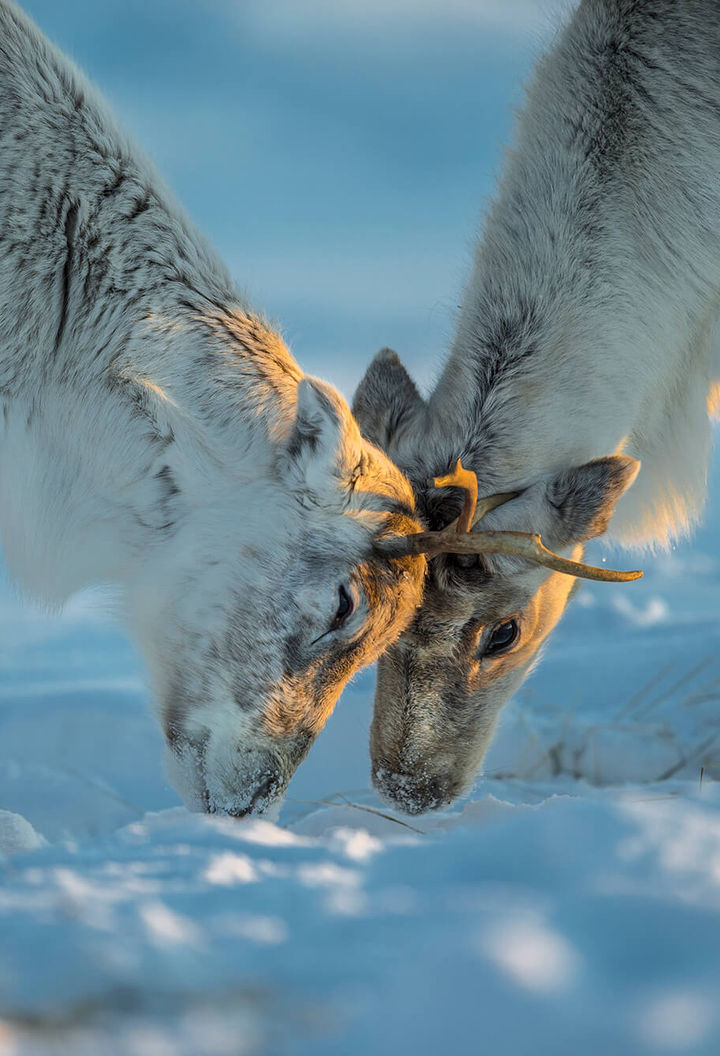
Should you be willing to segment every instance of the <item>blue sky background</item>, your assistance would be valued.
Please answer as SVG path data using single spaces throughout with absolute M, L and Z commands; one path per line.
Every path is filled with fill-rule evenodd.
M 565 4 L 550 0 L 64 0 L 25 0 L 23 5 L 43 30 L 89 74 L 200 226 L 209 235 L 252 300 L 280 324 L 302 368 L 334 381 L 349 397 L 368 360 L 384 344 L 395 346 L 424 384 L 436 374 L 452 334 L 453 316 L 469 266 L 471 247 L 511 129 L 513 109 L 522 99 L 521 85 Z

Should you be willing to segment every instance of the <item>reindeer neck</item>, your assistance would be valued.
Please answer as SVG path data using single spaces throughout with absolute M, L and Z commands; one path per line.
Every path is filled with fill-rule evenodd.
M 225 268 L 77 70 L 41 36 L 19 8 L 0 0 L 0 154 L 2 161 L 0 220 L 0 538 L 10 566 L 27 589 L 58 600 L 86 582 L 121 579 L 126 565 L 164 523 L 163 492 L 173 491 L 164 471 L 163 449 L 180 439 L 195 460 L 227 461 L 236 480 L 252 474 L 268 455 L 270 439 L 287 425 L 300 372 L 279 337 L 251 311 L 235 290 Z
M 651 479 L 653 461 L 667 460 L 667 436 L 688 447 L 678 462 L 699 463 L 683 470 L 702 481 L 707 447 L 705 404 L 711 371 L 712 331 L 720 298 L 720 189 L 716 176 L 720 163 L 720 66 L 720 24 L 699 0 L 657 0 L 650 18 L 645 4 L 582 3 L 569 27 L 538 68 L 482 239 L 460 313 L 453 350 L 429 403 L 426 427 L 429 448 L 451 460 L 462 453 L 489 485 L 505 488 L 527 483 L 543 473 L 623 448 L 646 462 L 639 481 Z

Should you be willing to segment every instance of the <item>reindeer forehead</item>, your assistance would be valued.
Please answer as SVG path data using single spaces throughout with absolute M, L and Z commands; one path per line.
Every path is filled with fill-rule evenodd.
M 380 509 L 387 508 L 391 510 L 397 506 L 409 516 L 415 515 L 415 496 L 410 481 L 382 450 L 364 439 L 360 439 L 360 455 L 349 474 L 348 478 L 350 489 L 361 502 L 365 499 Z
M 276 566 L 293 589 L 306 586 L 312 590 L 336 577 L 338 586 L 349 577 L 357 581 L 370 601 L 389 589 L 397 589 L 398 583 L 410 577 L 420 592 L 425 570 L 425 560 L 416 556 L 391 559 L 376 545 L 386 536 L 408 535 L 419 530 L 411 508 L 403 502 L 381 496 L 385 509 L 378 509 L 376 503 L 352 506 L 339 517 L 309 510 L 303 519 L 297 535 L 284 541 L 282 552 L 278 554 Z
M 467 569 L 448 561 L 442 556 L 430 562 L 422 604 L 413 626 L 417 632 L 433 633 L 443 628 L 455 639 L 469 629 L 478 630 L 483 626 L 513 614 L 526 606 L 540 584 L 543 574 L 531 569 L 526 574 L 508 575 L 493 573 L 483 564 Z

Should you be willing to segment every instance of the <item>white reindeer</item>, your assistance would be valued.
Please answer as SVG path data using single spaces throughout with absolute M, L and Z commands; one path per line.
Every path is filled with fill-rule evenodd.
M 372 363 L 356 395 L 353 409 L 365 435 L 383 447 L 412 480 L 424 521 L 430 528 L 443 528 L 458 512 L 458 494 L 427 487 L 426 478 L 445 472 L 458 458 L 477 475 L 481 494 L 516 493 L 486 515 L 482 528 L 535 532 L 564 555 L 579 560 L 586 540 L 607 530 L 620 543 L 662 546 L 691 529 L 703 506 L 711 438 L 709 419 L 718 407 L 720 270 L 720 4 L 715 0 L 583 0 L 534 75 L 461 308 L 454 345 L 439 382 L 425 404 L 395 353 L 383 352 Z M 531 566 L 519 557 L 467 555 L 432 559 L 422 607 L 410 628 L 381 661 L 371 741 L 375 781 L 383 794 L 411 813 L 437 807 L 459 795 L 475 777 L 504 703 L 522 682 L 571 597 L 574 579 Z M 473 549 L 487 550 L 487 537 Z
M 352 672 L 375 656 L 406 625 L 420 598 L 424 560 L 384 558 L 375 545 L 381 535 L 415 528 L 411 486 L 381 452 L 363 439 L 342 398 L 326 384 L 304 377 L 280 338 L 237 294 L 223 266 L 119 128 L 82 76 L 10 0 L 0 0 L 0 540 L 11 572 L 22 590 L 54 606 L 89 583 L 115 583 L 124 595 L 128 624 L 147 660 L 169 749 L 171 775 L 190 806 L 240 815 L 266 806 L 281 794 Z

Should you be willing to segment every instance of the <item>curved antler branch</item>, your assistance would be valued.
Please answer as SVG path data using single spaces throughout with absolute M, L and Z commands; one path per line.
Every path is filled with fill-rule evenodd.
M 465 490 L 462 512 L 455 522 L 455 530 L 459 535 L 469 532 L 475 516 L 478 494 L 477 478 L 475 473 L 464 469 L 459 457 L 453 470 L 445 475 L 432 478 L 427 481 L 429 485 L 436 488 L 442 488 L 450 486 L 456 486 Z
M 454 469 L 447 475 L 430 479 L 427 484 L 434 487 L 457 486 L 465 489 L 466 493 L 462 511 L 458 519 L 440 532 L 426 532 L 403 536 L 391 536 L 379 541 L 379 548 L 390 557 L 399 557 L 424 554 L 430 557 L 443 553 L 470 554 L 500 554 L 519 557 L 561 573 L 590 580 L 606 582 L 628 582 L 643 577 L 643 572 L 639 570 L 625 572 L 599 568 L 561 557 L 544 546 L 539 534 L 514 531 L 470 531 L 471 524 L 479 522 L 486 513 L 517 496 L 517 492 L 497 494 L 477 501 L 477 480 L 475 474 L 464 469 L 459 458 Z
M 508 492 L 506 493 L 499 493 L 485 497 L 479 499 L 477 505 L 474 517 L 472 523 L 473 527 L 479 523 L 488 512 L 518 497 L 522 493 L 518 492 Z
M 460 516 L 444 530 L 453 530 L 460 534 L 466 533 L 483 519 L 485 515 L 494 509 L 517 497 L 521 493 L 517 492 L 500 493 L 478 499 L 478 487 L 476 474 L 464 468 L 459 458 L 455 467 L 449 474 L 427 479 L 428 486 L 438 488 L 453 486 L 459 487 L 465 490 L 465 496 Z
M 609 582 L 628 582 L 642 577 L 643 573 L 638 570 L 626 572 L 598 568 L 568 559 L 555 554 L 544 546 L 538 534 L 513 531 L 498 531 L 470 532 L 462 535 L 446 530 L 442 532 L 429 532 L 388 538 L 380 543 L 383 550 L 393 556 L 400 556 L 426 554 L 431 557 L 441 553 L 476 554 L 499 554 L 522 557 L 532 562 L 562 573 L 590 580 Z

